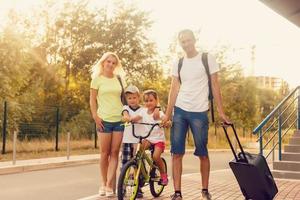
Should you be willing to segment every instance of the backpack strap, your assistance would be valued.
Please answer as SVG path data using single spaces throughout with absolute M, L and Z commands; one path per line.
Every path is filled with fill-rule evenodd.
M 209 68 L 208 59 L 208 53 L 203 53 L 202 56 L 202 62 L 205 68 L 206 73 L 208 78 L 209 94 L 209 100 L 213 99 L 212 89 L 211 84 L 211 77 Z
M 179 59 L 178 66 L 178 78 L 181 85 L 181 79 L 180 72 L 182 68 L 183 62 L 183 57 Z
M 209 94 L 208 99 L 209 97 L 210 102 L 210 106 L 212 121 L 212 122 L 216 121 L 214 119 L 214 112 L 213 99 L 212 86 L 211 81 L 211 77 L 209 68 L 208 59 L 208 53 L 203 53 L 202 56 L 202 62 L 205 68 L 206 73 L 208 78 Z
M 121 98 L 120 96 L 121 100 L 121 101 L 123 105 L 127 105 L 127 102 L 125 96 L 123 84 L 121 79 L 120 75 L 117 75 L 117 78 L 121 86 L 121 90 L 122 88 L 121 93 Z

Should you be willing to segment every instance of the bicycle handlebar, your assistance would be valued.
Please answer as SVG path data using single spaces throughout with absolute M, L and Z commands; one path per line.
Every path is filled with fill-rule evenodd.
M 134 122 L 130 122 L 132 126 L 132 133 L 134 137 L 143 140 L 141 139 L 145 139 L 148 138 L 152 131 L 153 131 L 154 127 L 161 125 L 158 123 L 142 123 Z M 135 134 L 135 130 L 134 125 L 137 124 L 152 126 L 151 127 L 151 128 L 147 134 L 146 136 L 138 136 Z

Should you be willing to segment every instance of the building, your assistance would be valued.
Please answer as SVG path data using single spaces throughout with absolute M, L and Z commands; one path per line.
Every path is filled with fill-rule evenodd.
M 265 76 L 255 76 L 255 77 L 258 87 L 265 88 L 267 88 L 275 90 L 279 90 L 282 86 L 286 86 L 289 84 L 284 80 L 282 79 L 277 77 Z

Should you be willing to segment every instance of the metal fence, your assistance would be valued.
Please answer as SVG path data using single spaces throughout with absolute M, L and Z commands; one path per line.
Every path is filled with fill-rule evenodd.
M 14 130 L 18 132 L 18 140 L 22 141 L 26 140 L 27 141 L 34 139 L 55 140 L 54 148 L 57 152 L 59 149 L 60 139 L 62 134 L 66 134 L 68 132 L 72 132 L 73 136 L 79 139 L 82 138 L 94 140 L 93 146 L 97 149 L 97 137 L 95 124 L 92 119 L 89 110 L 78 110 L 71 108 L 55 106 L 31 105 L 5 101 L 1 102 L 0 111 L 0 122 L 2 155 L 6 153 L 6 144 L 8 140 L 12 140 Z
M 0 108 L 0 130 L 1 142 L 0 140 L 1 144 L 0 142 L 1 146 L 1 149 L 2 153 L 5 152 L 5 144 L 4 146 L 5 142 L 4 141 L 5 137 L 3 137 L 4 129 L 3 129 L 5 122 L 6 121 L 2 118 L 5 116 L 4 113 L 4 106 L 5 106 L 4 102 L 0 102 L 1 103 Z

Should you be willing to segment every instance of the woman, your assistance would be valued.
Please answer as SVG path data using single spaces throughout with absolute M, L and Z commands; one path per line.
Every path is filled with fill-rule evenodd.
M 102 178 L 99 190 L 99 195 L 109 197 L 114 195 L 113 187 L 118 161 L 118 156 L 123 134 L 124 126 L 121 125 L 122 111 L 123 106 L 120 98 L 122 90 L 121 82 L 116 73 L 121 70 L 120 60 L 116 54 L 111 52 L 106 52 L 92 68 L 92 79 L 90 89 L 90 106 L 92 115 L 97 127 L 97 131 L 100 145 L 99 145 L 101 157 L 100 160 L 100 174 Z

